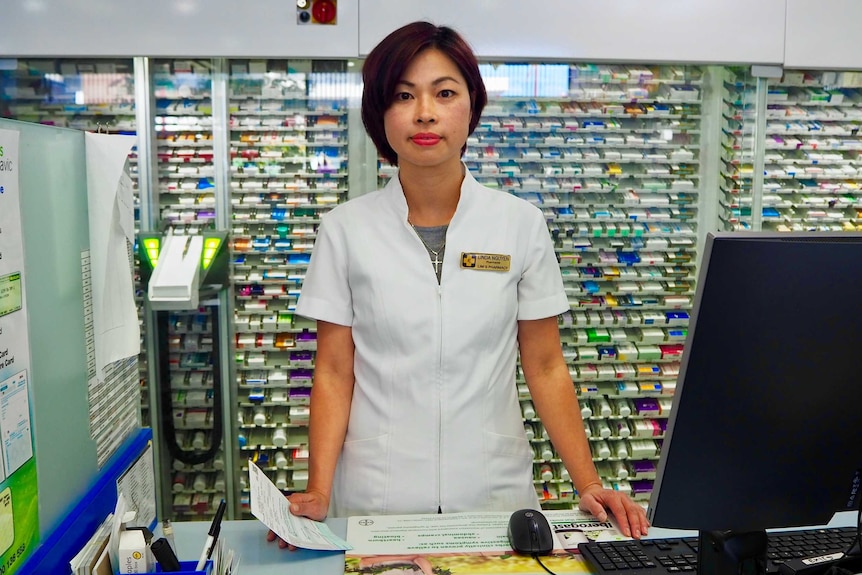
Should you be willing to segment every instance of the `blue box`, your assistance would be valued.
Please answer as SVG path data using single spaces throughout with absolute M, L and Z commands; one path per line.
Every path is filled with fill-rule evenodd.
M 207 560 L 204 570 L 196 571 L 197 561 L 180 561 L 180 571 L 171 572 L 175 575 L 199 575 L 203 574 L 210 575 L 213 569 L 213 560 Z M 151 574 L 144 574 L 147 575 L 155 575 L 164 573 L 157 563 L 155 572 Z

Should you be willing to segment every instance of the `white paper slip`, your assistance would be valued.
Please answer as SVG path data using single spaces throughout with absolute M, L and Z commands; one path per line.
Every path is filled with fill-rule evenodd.
M 457 513 L 409 515 L 357 516 L 348 518 L 347 539 L 354 548 L 350 555 L 397 555 L 407 553 L 429 554 L 450 553 L 511 553 L 507 533 L 511 512 L 463 512 Z M 554 548 L 558 550 L 564 549 L 555 535 Z
M 288 501 L 283 494 L 257 465 L 249 461 L 249 481 L 251 496 L 251 513 L 279 537 L 290 544 L 301 548 L 319 550 L 348 550 L 352 548 L 347 542 L 337 536 L 323 523 L 290 514 Z

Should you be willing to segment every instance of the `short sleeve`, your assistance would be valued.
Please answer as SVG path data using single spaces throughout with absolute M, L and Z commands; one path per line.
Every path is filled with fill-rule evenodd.
M 301 290 L 296 309 L 297 314 L 306 317 L 351 327 L 353 320 L 352 296 L 348 280 L 348 256 L 343 228 L 337 222 L 328 220 L 329 214 L 324 216 L 319 227 L 311 258 Z
M 521 278 L 518 285 L 518 320 L 533 320 L 556 316 L 568 310 L 569 306 L 553 244 L 542 214 L 539 210 L 534 210 L 535 216 L 531 223 L 526 252 L 526 259 Z

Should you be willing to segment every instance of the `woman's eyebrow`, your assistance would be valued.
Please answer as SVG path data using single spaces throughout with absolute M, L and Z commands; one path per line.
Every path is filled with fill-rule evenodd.
M 457 79 L 453 77 L 449 76 L 443 76 L 432 81 L 432 85 L 437 85 L 447 81 L 451 81 L 457 83 L 459 83 Z M 415 87 L 415 84 L 409 81 L 405 80 L 401 80 L 395 85 L 404 85 L 411 88 Z

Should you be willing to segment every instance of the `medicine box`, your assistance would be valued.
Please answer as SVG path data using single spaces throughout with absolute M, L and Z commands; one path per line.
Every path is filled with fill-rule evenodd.
M 149 559 L 149 554 L 143 532 L 139 530 L 130 530 L 120 532 L 118 551 L 120 566 L 119 572 L 125 574 L 137 574 L 147 572 L 152 566 Z

